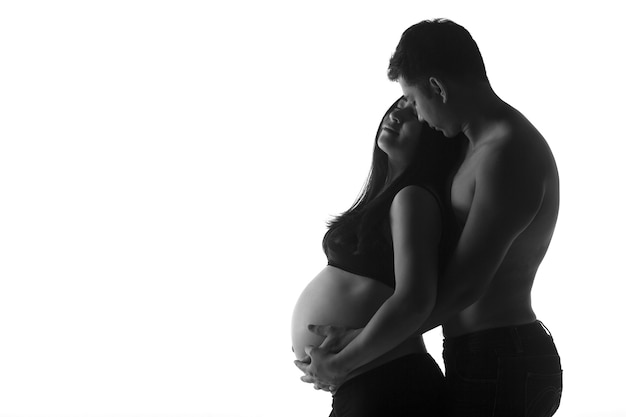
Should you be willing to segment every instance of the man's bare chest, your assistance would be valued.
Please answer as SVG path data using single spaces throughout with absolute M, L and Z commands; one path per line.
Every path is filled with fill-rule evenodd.
M 476 183 L 476 177 L 477 167 L 480 162 L 480 158 L 477 158 L 476 155 L 468 155 L 455 174 L 451 187 L 451 201 L 452 207 L 459 224 L 464 225 L 470 210 L 474 196 Z

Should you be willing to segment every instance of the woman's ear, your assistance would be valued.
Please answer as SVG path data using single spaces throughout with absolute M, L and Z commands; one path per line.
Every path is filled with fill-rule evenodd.
M 443 103 L 445 104 L 447 101 L 448 96 L 447 91 L 447 89 L 443 82 L 439 79 L 435 77 L 430 77 L 429 80 L 429 86 L 433 92 L 436 96 L 441 97 Z

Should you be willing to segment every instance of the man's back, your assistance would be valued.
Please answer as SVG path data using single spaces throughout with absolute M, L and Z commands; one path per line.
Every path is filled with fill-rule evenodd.
M 525 219 L 523 224 L 518 224 L 517 236 L 512 240 L 484 293 L 478 300 L 446 321 L 444 329 L 445 336 L 455 336 L 491 328 L 530 323 L 536 319 L 531 304 L 531 292 L 536 272 L 547 250 L 555 227 L 559 206 L 559 182 L 557 169 L 549 147 L 541 135 L 524 116 L 505 104 L 502 109 L 481 134 L 481 139 L 476 146 L 470 146 L 464 161 L 455 176 L 452 186 L 452 205 L 460 226 L 465 227 L 470 213 L 476 218 L 497 223 L 501 215 L 503 225 L 510 223 L 509 216 Z M 509 202 L 509 207 L 502 207 L 503 200 Z M 497 242 L 484 241 L 484 245 L 492 245 Z M 460 251 L 464 242 L 459 241 Z

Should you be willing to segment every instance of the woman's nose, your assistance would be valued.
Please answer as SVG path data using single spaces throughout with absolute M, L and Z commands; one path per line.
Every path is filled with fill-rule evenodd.
M 395 123 L 399 123 L 400 121 L 400 119 L 398 115 L 398 111 L 397 110 L 393 110 L 395 111 L 390 112 L 389 117 L 389 119 Z

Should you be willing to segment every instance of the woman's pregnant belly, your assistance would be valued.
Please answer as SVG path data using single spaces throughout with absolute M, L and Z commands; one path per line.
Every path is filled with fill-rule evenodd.
M 326 266 L 304 289 L 295 306 L 292 318 L 292 344 L 296 358 L 301 360 L 306 357 L 304 347 L 308 345 L 318 346 L 322 342 L 323 338 L 312 333 L 307 328 L 308 324 L 332 325 L 350 328 L 360 328 L 365 326 L 383 303 L 393 294 L 393 289 L 375 280 L 348 272 L 332 266 Z M 419 343 L 413 343 L 413 352 L 423 345 L 421 338 L 417 338 Z

